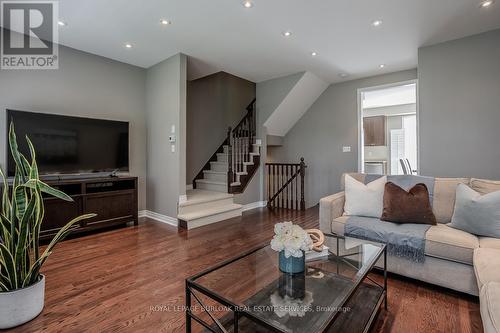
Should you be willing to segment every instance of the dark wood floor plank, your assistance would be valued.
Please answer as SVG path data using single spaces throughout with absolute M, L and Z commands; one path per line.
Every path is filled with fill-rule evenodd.
M 184 332 L 184 279 L 223 260 L 236 256 L 271 239 L 275 223 L 290 220 L 300 224 L 306 228 L 318 228 L 318 207 L 302 212 L 259 209 L 244 213 L 243 217 L 188 231 L 182 230 L 150 220 L 143 221 L 136 227 L 127 227 L 64 241 L 56 249 L 43 269 L 47 282 L 45 308 L 41 315 L 31 322 L 10 331 L 19 332 Z M 389 276 L 389 311 L 382 310 L 372 331 L 379 333 L 422 332 L 482 332 L 478 299 L 396 276 Z M 381 283 L 383 277 L 375 272 L 372 277 Z

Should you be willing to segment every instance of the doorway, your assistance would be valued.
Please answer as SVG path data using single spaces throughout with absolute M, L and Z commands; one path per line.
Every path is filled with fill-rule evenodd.
M 358 89 L 358 115 L 359 149 L 358 166 L 359 172 L 372 174 L 398 175 L 419 173 L 418 146 L 418 100 L 417 81 L 413 80 L 388 85 Z

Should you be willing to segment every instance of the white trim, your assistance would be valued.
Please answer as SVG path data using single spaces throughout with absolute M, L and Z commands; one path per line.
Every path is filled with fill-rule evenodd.
M 179 198 L 179 204 L 180 204 L 184 203 L 188 201 L 187 195 L 185 193 L 184 195 L 180 195 Z
M 156 221 L 164 223 L 173 226 L 178 227 L 178 222 L 177 218 L 175 218 L 157 213 L 152 211 L 146 210 L 143 210 L 139 211 L 138 215 L 140 218 L 145 217 L 152 219 Z
M 189 184 L 187 185 L 186 186 L 186 190 L 193 190 L 193 184 Z
M 416 88 L 416 105 L 417 127 L 416 131 L 417 137 L 417 169 L 420 174 L 420 151 L 419 114 L 420 114 L 419 109 L 420 104 L 419 99 L 419 82 L 418 78 L 404 81 L 386 84 L 375 86 L 360 88 L 357 89 L 358 115 L 358 172 L 364 172 L 364 163 L 363 165 L 364 157 L 364 139 L 362 130 L 363 124 L 362 120 L 363 116 L 363 111 L 361 97 L 362 93 L 368 91 L 379 90 L 387 88 L 409 84 L 415 84 Z
M 259 201 L 255 202 L 243 205 L 242 207 L 242 211 L 246 211 L 258 208 L 265 207 L 267 206 L 267 201 Z

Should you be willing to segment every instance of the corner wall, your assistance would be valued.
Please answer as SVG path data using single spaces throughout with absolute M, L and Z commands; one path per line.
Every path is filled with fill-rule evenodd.
M 147 151 L 147 210 L 170 217 L 176 218 L 179 197 L 185 195 L 186 191 L 185 181 L 186 177 L 186 135 L 186 55 L 178 54 L 168 59 L 163 61 L 147 70 L 146 89 Z M 175 126 L 176 141 L 175 145 L 175 152 L 170 151 L 172 146 L 169 142 L 172 126 Z
M 419 49 L 418 61 L 420 130 L 420 159 L 421 173 L 428 176 L 453 177 L 473 177 L 493 179 L 500 179 L 500 150 L 498 146 L 500 139 L 500 29 Z
M 228 126 L 235 127 L 247 112 L 246 108 L 255 97 L 255 83 L 224 72 L 219 72 L 187 83 L 187 143 L 189 148 L 187 152 L 187 165 L 186 184 L 191 184 L 198 173 L 216 150 L 227 137 Z

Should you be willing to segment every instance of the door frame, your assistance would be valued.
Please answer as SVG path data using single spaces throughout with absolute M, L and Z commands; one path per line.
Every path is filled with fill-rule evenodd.
M 413 79 L 411 80 L 401 81 L 393 83 L 367 87 L 359 88 L 357 90 L 357 98 L 358 136 L 358 172 L 364 172 L 364 146 L 363 125 L 363 121 L 362 94 L 365 92 L 384 89 L 399 86 L 411 84 L 415 84 L 416 94 L 416 123 L 417 145 L 417 169 L 420 173 L 420 167 L 421 163 L 420 158 L 420 133 L 419 129 L 420 127 L 419 96 L 419 92 L 418 79 Z

